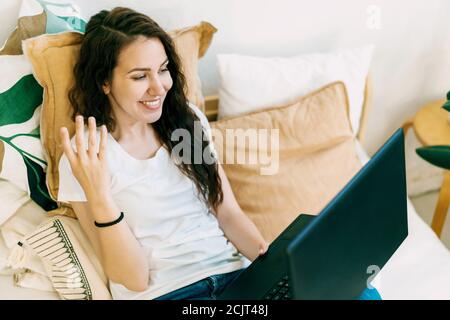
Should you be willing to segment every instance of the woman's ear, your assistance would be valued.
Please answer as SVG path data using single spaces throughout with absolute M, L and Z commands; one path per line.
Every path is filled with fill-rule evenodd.
M 109 83 L 106 82 L 102 87 L 105 94 L 106 95 L 108 95 L 110 92 L 110 87 Z

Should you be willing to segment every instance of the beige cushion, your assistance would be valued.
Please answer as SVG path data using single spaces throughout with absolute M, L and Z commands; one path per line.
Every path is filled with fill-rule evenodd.
M 21 205 L 14 215 L 0 226 L 0 273 L 11 275 L 14 285 L 18 287 L 39 290 L 37 297 L 56 297 L 45 293 L 44 291 L 53 292 L 63 299 L 111 299 L 107 279 L 100 262 L 90 242 L 78 221 L 72 218 L 63 216 L 49 217 L 44 210 L 28 197 L 28 201 Z M 18 245 L 19 241 L 22 245 Z
M 107 278 L 102 268 L 101 264 L 90 243 L 77 220 L 69 217 L 57 217 L 49 218 L 23 239 L 26 250 L 30 250 L 35 254 L 41 258 L 53 286 L 62 299 L 73 300 L 107 300 L 111 299 L 111 295 L 109 291 Z
M 236 142 L 234 146 L 225 139 L 215 139 L 215 146 L 238 202 L 244 211 L 258 227 L 266 240 L 271 241 L 301 213 L 318 214 L 321 210 L 355 174 L 362 166 L 357 156 L 348 115 L 348 100 L 344 84 L 339 82 L 326 86 L 299 99 L 296 103 L 286 106 L 276 107 L 242 116 L 226 119 L 211 123 L 214 138 L 218 135 L 226 137 L 226 129 L 279 129 L 279 148 L 269 148 L 271 154 L 278 152 L 279 156 L 278 170 L 272 175 L 263 174 L 261 169 L 270 167 L 267 163 L 252 164 L 227 163 L 224 155 L 244 149 L 248 160 L 252 156 L 258 159 L 258 147 Z
M 201 88 L 201 82 L 198 73 L 198 60 L 203 57 L 212 42 L 213 34 L 218 30 L 208 22 L 202 22 L 195 26 L 174 30 L 168 32 L 171 36 L 174 42 L 178 54 L 182 62 L 183 75 L 185 75 L 187 86 L 187 96 L 188 100 L 195 104 L 204 112 L 204 97 Z
M 33 73 L 38 82 L 44 87 L 44 100 L 41 118 L 41 137 L 44 147 L 48 164 L 46 176 L 46 182 L 53 200 L 57 198 L 59 181 L 58 166 L 59 160 L 62 154 L 62 150 L 60 146 L 59 129 L 63 126 L 67 127 L 71 136 L 75 133 L 74 124 L 71 119 L 71 108 L 67 93 L 74 83 L 73 68 L 79 53 L 79 48 L 83 35 L 74 31 L 53 35 L 44 35 L 26 40 L 23 45 L 25 53 L 33 67 Z M 198 80 L 197 69 L 198 59 L 205 53 L 211 42 L 213 34 L 216 30 L 212 25 L 206 22 L 202 22 L 198 25 L 170 32 L 174 40 L 176 49 L 180 56 L 187 81 L 188 90 L 187 95 L 190 101 L 202 108 L 204 99 L 200 91 L 201 87 Z M 57 214 L 67 214 L 73 216 L 72 208 L 60 202 L 60 207 L 50 213 Z

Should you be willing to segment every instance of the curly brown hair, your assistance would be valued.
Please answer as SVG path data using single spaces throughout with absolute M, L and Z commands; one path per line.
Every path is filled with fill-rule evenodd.
M 158 24 L 149 17 L 128 8 L 118 7 L 109 11 L 103 10 L 91 17 L 86 26 L 86 30 L 81 45 L 79 58 L 74 68 L 75 83 L 69 92 L 69 99 L 73 108 L 72 120 L 77 115 L 81 115 L 86 119 L 91 116 L 95 118 L 98 126 L 105 124 L 109 132 L 114 131 L 115 125 L 111 106 L 102 86 L 107 82 L 111 83 L 113 70 L 116 66 L 121 50 L 141 36 L 159 39 L 162 43 L 169 60 L 168 69 L 173 80 L 173 84 L 166 97 L 163 104 L 162 114 L 159 120 L 152 124 L 160 140 L 167 148 L 170 154 L 176 144 L 171 138 L 173 132 L 177 129 L 187 129 L 190 134 L 190 153 L 191 161 L 177 161 L 176 164 L 183 174 L 192 180 L 209 209 L 216 209 L 223 199 L 223 195 L 217 161 L 211 164 L 204 162 L 199 163 L 194 161 L 194 146 L 201 145 L 203 151 L 211 152 L 210 142 L 202 131 L 202 137 L 196 136 L 194 129 L 194 122 L 199 120 L 188 103 L 185 93 L 185 78 L 181 71 L 181 63 L 171 38 Z

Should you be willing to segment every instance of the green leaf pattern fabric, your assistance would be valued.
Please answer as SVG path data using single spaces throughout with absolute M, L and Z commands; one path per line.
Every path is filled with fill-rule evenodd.
M 40 0 L 35 0 L 41 5 L 45 13 L 47 18 L 46 29 L 46 33 L 49 34 L 58 33 L 64 31 L 74 30 L 84 32 L 86 23 L 79 17 L 78 18 L 79 10 L 72 4 L 61 4 Z
M 45 172 L 47 165 L 43 148 L 40 139 L 40 119 L 43 96 L 43 89 L 33 77 L 31 65 L 22 54 L 21 41 L 29 37 L 44 33 L 57 33 L 74 30 L 84 32 L 86 24 L 81 17 L 79 10 L 73 3 L 60 1 L 30 0 L 22 0 L 19 16 L 18 27 L 8 39 L 0 53 L 0 69 L 2 73 L 0 80 L 0 180 L 7 180 L 19 189 L 25 192 L 39 205 L 45 210 L 49 211 L 57 208 L 57 204 L 50 196 L 45 181 Z M 8 213 L 1 216 L 3 221 L 15 210 L 4 208 Z M 0 202 L 6 200 L 0 194 Z M 41 27 L 45 21 L 45 29 Z
M 31 66 L 22 54 L 18 56 L 0 56 L 0 70 L 5 70 L 8 76 L 0 79 L 0 143 L 2 144 L 3 154 L 0 159 L 1 166 L 0 177 L 11 182 L 20 189 L 26 191 L 34 201 L 47 211 L 54 209 L 58 206 L 50 197 L 45 182 L 45 173 L 46 163 L 40 139 L 39 128 L 43 89 L 36 81 L 31 73 Z
M 40 0 L 23 0 L 20 10 L 17 29 L 10 35 L 0 50 L 0 55 L 17 55 L 22 54 L 21 41 L 44 33 L 59 33 L 65 31 L 74 31 L 84 32 L 86 23 L 81 16 L 78 8 L 73 3 L 54 0 L 50 1 Z

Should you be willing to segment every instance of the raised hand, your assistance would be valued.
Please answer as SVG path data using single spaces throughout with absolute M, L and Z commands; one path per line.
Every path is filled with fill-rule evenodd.
M 99 150 L 97 154 L 97 141 L 96 122 L 94 117 L 89 117 L 88 122 L 88 127 L 89 131 L 88 138 L 88 148 L 86 151 L 84 140 L 84 121 L 82 116 L 76 116 L 76 131 L 75 135 L 76 147 L 76 151 L 72 148 L 68 131 L 66 127 L 61 127 L 60 134 L 63 150 L 70 164 L 74 175 L 83 189 L 88 200 L 98 196 L 110 196 L 110 175 L 106 157 L 107 141 L 107 130 L 105 125 L 101 125 L 100 136 Z

